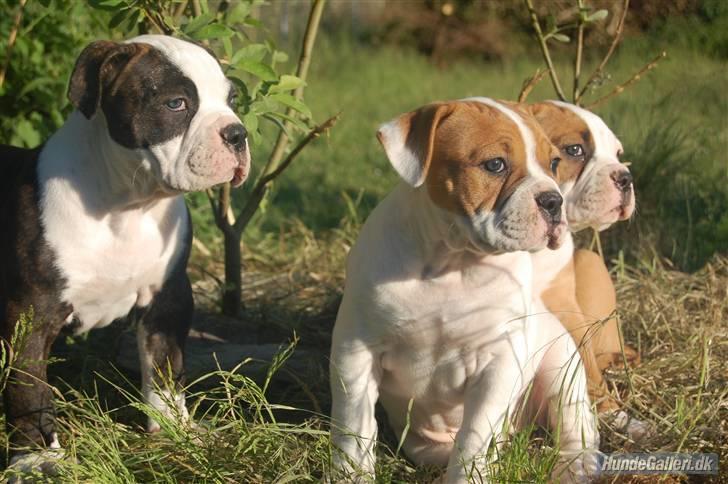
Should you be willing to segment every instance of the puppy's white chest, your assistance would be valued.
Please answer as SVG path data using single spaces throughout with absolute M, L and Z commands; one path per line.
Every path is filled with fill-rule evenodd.
M 53 190 L 46 190 L 42 203 L 45 237 L 57 255 L 55 265 L 67 284 L 60 294 L 63 301 L 73 306 L 73 312 L 67 319 L 81 324 L 76 330 L 80 333 L 109 324 L 115 320 L 126 316 L 134 306 L 144 307 L 150 303 L 155 293 L 161 289 L 183 251 L 183 242 L 188 226 L 186 209 L 182 197 L 160 201 L 147 208 L 107 214 L 97 218 L 85 212 L 74 202 L 75 194 L 66 192 L 62 198 Z

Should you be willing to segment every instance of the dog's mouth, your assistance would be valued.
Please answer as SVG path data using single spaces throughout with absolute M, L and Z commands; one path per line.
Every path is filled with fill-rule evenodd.
M 237 154 L 236 159 L 238 162 L 237 166 L 234 168 L 233 175 L 230 181 L 232 187 L 236 188 L 242 185 L 248 177 L 250 165 L 250 156 L 246 149 L 245 151 Z
M 560 222 L 556 224 L 550 224 L 548 230 L 546 234 L 547 242 L 547 247 L 552 250 L 558 249 L 562 243 L 564 233 L 566 229 L 566 225 L 564 222 Z

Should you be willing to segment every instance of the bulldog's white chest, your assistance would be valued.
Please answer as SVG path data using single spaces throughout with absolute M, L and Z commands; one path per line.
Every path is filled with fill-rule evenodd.
M 61 292 L 61 299 L 73 307 L 73 313 L 66 319 L 81 324 L 75 329 L 79 333 L 107 325 L 119 318 L 125 317 L 134 306 L 145 307 L 150 303 L 155 293 L 160 290 L 183 251 L 185 235 L 189 229 L 186 208 L 182 197 L 163 199 L 141 208 L 97 215 L 88 210 L 82 196 L 65 179 L 50 179 L 43 181 L 41 202 L 42 222 L 46 239 L 56 255 L 55 265 L 66 282 Z
M 503 255 L 503 266 L 497 270 L 490 264 L 471 269 L 468 274 L 456 273 L 442 276 L 432 281 L 414 281 L 396 282 L 386 288 L 388 295 L 380 297 L 380 301 L 392 300 L 393 305 L 385 311 L 394 319 L 388 322 L 387 348 L 382 355 L 382 366 L 387 375 L 383 384 L 385 392 L 391 390 L 412 396 L 452 399 L 453 393 L 460 393 L 468 378 L 484 370 L 494 354 L 514 344 L 522 347 L 524 330 L 531 302 L 529 254 Z

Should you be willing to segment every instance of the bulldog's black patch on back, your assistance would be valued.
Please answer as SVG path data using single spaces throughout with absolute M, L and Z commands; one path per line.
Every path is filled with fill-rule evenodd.
M 101 92 L 101 108 L 106 118 L 111 138 L 127 148 L 144 148 L 165 142 L 185 132 L 199 107 L 199 98 L 196 86 L 189 78 L 160 51 L 150 46 L 140 44 L 141 52 L 129 60 L 115 79 L 110 89 Z M 166 104 L 182 98 L 187 108 L 176 112 Z

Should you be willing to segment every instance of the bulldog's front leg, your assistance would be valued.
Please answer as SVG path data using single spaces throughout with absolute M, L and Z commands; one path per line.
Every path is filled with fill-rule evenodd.
M 5 325 L 7 329 L 3 335 L 6 354 L 10 360 L 10 371 L 3 395 L 11 457 L 9 466 L 20 471 L 41 470 L 52 475 L 54 471 L 55 461 L 63 456 L 56 432 L 56 423 L 52 389 L 47 380 L 47 367 L 51 346 L 65 323 L 63 317 L 58 315 L 67 313 L 68 308 L 54 308 L 51 312 L 39 311 L 46 307 L 42 304 L 34 305 L 35 312 L 29 332 L 24 336 L 12 337 L 18 329 L 15 322 L 20 318 L 21 312 L 20 308 L 28 308 L 27 304 L 18 304 L 11 301 L 7 306 L 6 320 L 14 323 Z M 9 343 L 14 340 L 15 345 L 11 348 Z
M 495 357 L 480 374 L 467 382 L 462 425 L 456 436 L 455 444 L 444 479 L 445 483 L 485 482 L 489 473 L 487 452 L 492 440 L 507 430 L 507 419 L 511 418 L 517 409 L 516 405 L 523 391 L 524 381 L 530 381 L 531 375 L 528 367 L 524 370 L 520 361 L 514 354 L 502 354 Z
M 374 451 L 377 435 L 377 425 L 375 417 L 375 405 L 379 395 L 378 389 L 381 373 L 378 356 L 361 340 L 350 338 L 338 323 L 334 330 L 330 365 L 330 379 L 332 398 L 332 423 L 331 432 L 334 472 L 344 475 L 336 476 L 354 480 L 358 477 L 374 477 L 375 456 Z
M 188 419 L 188 412 L 185 405 L 184 384 L 184 346 L 191 322 L 194 305 L 190 283 L 182 265 L 165 284 L 161 291 L 156 295 L 147 313 L 143 316 L 138 328 L 137 339 L 141 365 L 142 391 L 144 401 L 167 417 L 181 417 L 183 421 Z M 149 416 L 147 429 L 151 433 L 160 431 L 160 424 L 153 418 Z
M 552 475 L 555 482 L 583 482 L 596 472 L 599 438 L 595 418 L 588 395 L 584 367 L 573 339 L 556 318 L 549 314 L 542 314 L 539 323 L 541 339 L 540 343 L 545 351 L 535 378 L 534 390 L 530 398 L 537 398 L 547 409 L 548 425 L 560 450 L 561 458 Z

